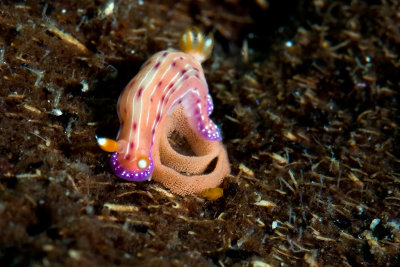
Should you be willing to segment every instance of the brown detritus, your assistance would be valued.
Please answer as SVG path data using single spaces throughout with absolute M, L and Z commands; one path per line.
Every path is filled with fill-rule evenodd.
M 0 262 L 4 265 L 97 266 L 132 265 L 155 266 L 173 265 L 208 266 L 329 265 L 333 263 L 344 265 L 396 266 L 400 264 L 400 187 L 399 102 L 400 82 L 398 1 L 258 1 L 142 1 L 84 0 L 80 1 L 3 1 L 0 5 L 0 219 Z M 120 92 L 146 59 L 155 52 L 172 47 L 177 48 L 179 35 L 189 24 L 214 33 L 216 44 L 214 52 L 204 68 L 215 106 L 212 118 L 221 128 L 232 171 L 222 184 L 224 195 L 213 202 L 194 194 L 184 197 L 174 194 L 157 182 L 133 183 L 119 180 L 110 172 L 108 155 L 99 151 L 94 135 L 101 130 L 104 136 L 115 136 L 119 126 L 115 108 Z M 190 146 L 174 134 L 169 140 L 174 149 L 191 155 Z

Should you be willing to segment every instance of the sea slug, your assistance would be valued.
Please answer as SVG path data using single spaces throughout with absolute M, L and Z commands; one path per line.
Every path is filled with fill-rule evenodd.
M 182 52 L 171 50 L 158 52 L 145 62 L 140 71 L 128 84 L 121 94 L 118 102 L 117 109 L 120 122 L 120 129 L 116 141 L 105 138 L 98 138 L 98 143 L 103 150 L 113 153 L 111 157 L 111 167 L 117 176 L 126 180 L 137 181 L 150 180 L 155 169 L 158 174 L 162 168 L 162 177 L 154 176 L 155 180 L 161 181 L 165 186 L 165 179 L 170 180 L 167 186 L 173 190 L 175 182 L 173 180 L 179 176 L 185 176 L 178 171 L 174 174 L 167 174 L 161 165 L 166 162 L 173 166 L 182 164 L 182 160 L 197 166 L 185 166 L 185 172 L 190 174 L 187 179 L 199 178 L 212 179 L 218 181 L 210 184 L 217 186 L 229 172 L 229 164 L 225 150 L 220 142 L 221 138 L 220 130 L 209 117 L 213 109 L 213 105 L 201 64 L 211 54 L 213 43 L 212 35 L 204 36 L 197 27 L 191 27 L 182 34 L 179 41 Z M 160 141 L 166 139 L 169 133 L 174 130 L 182 133 L 197 153 L 198 157 L 178 156 L 170 151 L 163 154 L 160 150 L 166 151 L 167 143 Z M 201 173 L 210 163 L 215 158 L 224 163 L 223 169 L 217 163 L 214 169 L 219 175 L 215 178 L 210 178 L 209 174 L 201 175 Z M 183 193 L 200 192 L 208 187 L 199 189 L 195 188 Z M 204 142 L 214 143 L 205 150 Z M 191 128 L 190 132 L 182 130 L 182 126 Z M 194 148 L 202 142 L 202 149 Z M 160 154 L 164 155 L 164 159 L 160 160 Z M 185 183 L 184 178 L 180 183 Z M 196 163 L 196 157 L 200 162 Z M 172 117 L 176 116 L 178 121 Z M 203 156 L 209 154 L 208 158 Z M 174 126 L 177 123 L 181 125 Z

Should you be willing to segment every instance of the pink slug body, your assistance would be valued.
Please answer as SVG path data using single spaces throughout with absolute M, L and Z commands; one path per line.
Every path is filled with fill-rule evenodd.
M 169 50 L 156 53 L 143 65 L 139 73 L 128 84 L 120 96 L 117 108 L 121 126 L 117 138 L 117 147 L 111 157 L 111 166 L 116 175 L 124 179 L 136 181 L 150 180 L 154 168 L 153 159 L 153 144 L 164 132 L 159 129 L 166 115 L 170 114 L 181 104 L 190 123 L 192 129 L 202 135 L 206 140 L 213 141 L 221 140 L 221 135 L 218 128 L 209 117 L 213 109 L 213 104 L 200 62 L 210 54 L 208 40 L 200 40 L 197 48 L 193 48 L 196 37 L 191 36 L 181 37 L 186 46 L 190 46 L 187 53 Z M 205 47 L 207 51 L 200 51 L 198 47 Z

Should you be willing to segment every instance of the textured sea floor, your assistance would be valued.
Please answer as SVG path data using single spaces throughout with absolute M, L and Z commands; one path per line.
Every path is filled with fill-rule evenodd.
M 303 1 L 230 0 L 222 1 L 100 1 L 1 1 L 0 10 L 0 266 L 7 266 L 214 266 L 361 266 L 400 266 L 400 136 L 399 132 L 400 52 L 400 6 L 398 1 L 331 1 L 325 0 Z M 214 33 L 216 44 L 212 58 L 203 65 L 215 106 L 212 118 L 221 128 L 231 164 L 231 173 L 223 182 L 224 196 L 214 202 L 197 196 L 178 197 L 156 182 L 134 183 L 117 179 L 110 169 L 109 155 L 97 147 L 95 134 L 114 138 L 119 128 L 116 105 L 119 94 L 147 58 L 157 51 L 177 46 L 178 35 L 190 24 Z

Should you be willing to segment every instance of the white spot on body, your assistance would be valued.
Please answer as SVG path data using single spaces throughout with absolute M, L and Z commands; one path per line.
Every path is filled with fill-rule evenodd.
M 138 167 L 141 169 L 145 169 L 147 166 L 148 165 L 146 160 L 144 159 L 142 159 L 138 161 Z
M 102 138 L 98 138 L 97 141 L 100 146 L 101 146 L 105 145 L 106 141 L 106 138 L 100 137 Z

